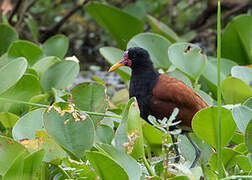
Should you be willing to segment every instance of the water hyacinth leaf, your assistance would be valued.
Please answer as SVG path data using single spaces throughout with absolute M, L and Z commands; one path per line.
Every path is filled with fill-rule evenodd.
M 218 124 L 217 115 L 217 108 L 218 107 L 214 106 L 213 107 L 209 107 L 204 109 L 197 112 L 193 118 L 192 123 L 192 128 L 196 135 L 197 135 L 208 144 L 215 148 L 217 147 L 218 138 L 217 135 Z M 233 119 L 231 111 L 225 108 L 221 108 L 222 126 L 223 127 L 230 127 L 228 128 L 224 128 L 222 129 L 221 142 L 222 142 L 221 146 L 224 147 L 231 139 L 236 129 L 236 125 Z
M 167 38 L 171 43 L 175 43 L 175 42 L 179 41 L 179 37 L 178 36 L 172 29 L 162 22 L 155 18 L 149 15 L 147 15 L 147 17 L 151 26 L 152 30 L 156 33 L 161 35 Z
M 0 94 L 2 93 L 18 82 L 25 72 L 28 64 L 25 58 L 18 58 L 13 61 L 12 61 L 0 68 Z
M 74 61 L 68 61 L 64 60 L 64 61 L 57 62 L 55 63 L 51 66 L 42 74 L 41 79 L 41 84 L 44 90 L 47 91 L 51 90 L 53 88 L 59 89 L 63 89 L 67 87 L 67 85 L 68 85 L 73 82 L 73 81 L 78 74 L 80 69 L 79 64 Z
M 45 130 L 37 130 L 36 133 L 36 137 L 33 139 L 27 139 L 27 138 L 19 140 L 19 143 L 25 146 L 29 151 L 29 152 L 33 153 L 44 148 L 45 152 L 43 159 L 44 162 L 51 162 L 56 161 L 65 157 L 66 157 L 66 152 L 57 144 L 53 138 L 49 136 Z
M 25 74 L 16 84 L 0 95 L 0 98 L 3 98 L 13 100 L 29 101 L 30 98 L 41 93 L 41 87 L 38 78 L 33 75 L 27 74 Z M 1 102 L 0 105 L 0 111 L 6 111 L 11 112 L 15 114 L 22 114 L 26 109 L 27 111 L 28 106 L 23 104 L 13 103 L 5 102 Z
M 238 105 L 240 106 L 235 106 L 232 110 L 232 114 L 235 121 L 239 130 L 243 133 L 245 133 L 247 126 L 249 122 L 252 117 L 252 109 L 251 109 L 244 105 Z
M 0 35 L 1 33 L 0 40 L 0 56 L 4 54 L 8 49 L 8 48 L 11 44 L 13 42 L 18 39 L 18 35 L 15 29 L 10 26 L 4 24 L 0 24 Z
M 128 180 L 129 178 L 129 177 L 124 169 L 114 160 L 110 157 L 100 152 L 86 152 L 86 155 L 92 166 L 96 171 L 102 179 L 107 180 L 115 180 L 113 179 Z
M 101 125 L 97 127 L 96 132 L 96 136 L 99 142 L 107 144 L 111 144 L 111 142 L 113 138 L 113 130 L 110 126 L 103 124 L 101 124 Z
M 206 67 L 202 75 L 203 75 L 204 79 L 206 79 L 208 86 L 208 87 L 214 95 L 215 96 L 217 97 L 217 61 L 216 57 L 214 57 L 208 56 L 208 61 L 207 59 Z M 232 67 L 236 66 L 238 64 L 233 61 L 226 59 L 222 58 L 221 61 L 221 83 L 231 72 Z
M 232 69 L 231 73 L 233 77 L 236 77 L 242 80 L 248 84 L 249 85 L 252 81 L 252 68 L 250 68 L 242 66 L 234 66 Z
M 196 45 L 187 43 L 175 43 L 170 46 L 168 50 L 168 55 L 170 60 L 174 66 L 180 70 L 188 75 L 194 80 L 196 80 L 204 71 L 207 62 L 207 58 L 206 55 L 202 54 L 201 49 L 201 48 Z
M 173 71 L 169 72 L 168 73 L 168 74 L 180 80 L 188 86 L 192 88 L 192 84 L 190 80 L 185 74 L 180 71 L 176 70 Z
M 36 70 L 40 77 L 50 66 L 51 66 L 57 62 L 58 62 L 62 61 L 57 57 L 53 56 L 50 56 L 43 58 L 36 62 L 32 67 L 33 68 Z
M 117 149 L 111 145 L 103 144 L 99 144 L 98 147 L 102 148 L 103 152 L 104 151 L 111 157 L 125 170 L 129 177 L 129 179 L 134 179 L 139 180 L 141 175 L 141 168 L 137 161 L 125 153 Z
M 8 169 L 14 162 L 17 157 L 22 154 L 28 155 L 29 153 L 24 146 L 20 144 L 12 139 L 7 137 L 0 136 L 0 144 L 1 142 L 0 151 L 0 165 L 1 163 L 0 170 L 0 175 L 4 175 Z
M 24 162 L 23 173 L 23 177 L 21 178 L 26 179 L 33 179 L 36 175 L 36 174 L 40 167 L 42 163 L 43 158 L 45 153 L 45 150 L 41 149 L 42 150 L 39 150 L 25 157 Z
M 159 68 L 168 69 L 171 64 L 171 63 L 169 60 L 168 54 L 165 53 L 171 44 L 171 42 L 163 37 L 157 34 L 151 33 L 140 33 L 142 34 L 138 34 L 131 39 L 128 43 L 127 45 L 127 49 L 133 47 L 139 47 L 143 48 L 149 52 L 150 56 L 155 68 Z
M 123 11 L 139 19 L 139 20 L 143 20 L 145 16 L 145 14 L 147 10 L 145 7 L 145 2 L 141 1 L 136 1 L 132 3 L 131 3 L 124 8 Z
M 124 52 L 120 49 L 112 47 L 103 47 L 99 49 L 100 54 L 104 57 L 109 64 L 112 65 L 118 62 L 123 58 L 123 54 Z M 125 83 L 126 84 L 128 84 L 129 80 L 130 80 L 131 72 L 130 68 L 124 66 L 117 69 L 116 70 L 121 77 Z
M 119 46 L 123 49 L 127 48 L 126 47 L 127 42 L 135 35 L 142 32 L 143 30 L 143 22 L 127 13 L 119 9 L 109 5 L 101 3 L 95 2 L 91 2 L 91 3 L 86 4 L 85 9 L 102 27 L 108 31 L 117 42 Z M 120 24 L 120 26 L 117 25 Z
M 43 114 L 45 110 L 44 108 L 40 108 L 40 109 L 35 110 L 28 113 L 21 117 L 12 130 L 12 134 L 14 139 L 16 140 L 29 139 L 35 139 L 36 137 L 36 131 L 39 130 L 43 130 Z
M 222 83 L 222 92 L 223 98 L 226 104 L 237 104 L 242 103 L 252 96 L 252 90 L 248 84 L 247 84 L 243 81 L 235 77 L 227 77 Z
M 105 113 L 108 105 L 107 98 L 105 92 L 105 88 L 102 84 L 96 83 L 84 82 L 72 88 L 70 92 L 71 92 L 72 96 L 72 101 L 80 110 L 96 112 Z M 97 126 L 97 125 L 103 118 L 102 116 L 98 116 L 92 115 L 90 116 L 93 121 L 94 125 Z
M 42 57 L 43 53 L 41 48 L 37 45 L 29 41 L 23 40 L 18 40 L 14 42 L 13 42 L 9 48 L 8 51 L 8 58 L 12 60 L 17 58 L 22 57 L 26 58 L 26 61 L 27 59 L 29 65 L 31 66 L 38 60 Z
M 252 59 L 251 55 L 252 49 L 252 15 L 241 15 L 235 18 L 228 24 L 223 33 L 222 40 L 222 57 L 230 59 L 236 62 L 241 65 L 252 64 Z
M 72 155 L 79 159 L 84 155 L 85 150 L 89 150 L 93 146 L 94 138 L 94 126 L 92 120 L 87 116 L 83 114 L 76 110 L 73 104 L 65 103 L 57 103 L 52 105 L 48 111 L 44 113 L 43 119 L 45 128 L 49 135 L 60 145 Z
M 19 119 L 20 118 L 16 115 L 8 112 L 0 112 L 0 123 L 6 128 L 13 128 L 13 127 L 15 124 Z
M 251 110 L 252 108 L 252 97 L 249 98 L 245 101 L 243 105 L 244 105 L 250 108 Z
M 247 126 L 245 134 L 245 143 L 250 154 L 251 152 L 252 154 L 252 119 L 250 119 L 250 121 Z
M 68 38 L 64 35 L 62 35 L 58 34 L 48 39 L 43 43 L 42 47 L 43 51 L 46 56 L 55 56 L 61 59 L 66 55 L 68 49 L 69 43 L 69 42 Z

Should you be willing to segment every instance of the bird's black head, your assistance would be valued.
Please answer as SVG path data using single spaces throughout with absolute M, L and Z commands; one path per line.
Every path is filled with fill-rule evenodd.
M 136 69 L 142 67 L 140 68 L 147 67 L 152 67 L 152 62 L 150 59 L 150 57 L 148 51 L 142 48 L 138 47 L 132 47 L 134 48 L 129 48 L 128 50 L 124 52 L 123 59 L 121 60 L 110 68 L 109 71 L 109 72 L 113 71 L 121 66 L 128 66 L 132 69 Z

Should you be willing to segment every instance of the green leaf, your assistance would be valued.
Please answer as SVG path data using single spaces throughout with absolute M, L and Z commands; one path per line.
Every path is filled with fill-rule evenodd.
M 36 76 L 25 74 L 16 84 L 0 95 L 0 98 L 6 98 L 12 100 L 18 100 L 25 101 L 29 101 L 30 98 L 41 93 L 41 87 L 39 81 Z M 0 105 L 0 111 L 6 111 L 11 112 L 15 114 L 21 114 L 26 110 L 28 106 L 23 104 L 13 103 L 5 103 L 1 102 Z
M 216 98 L 217 96 L 217 61 L 216 57 L 214 57 L 208 56 L 208 61 L 207 59 L 206 67 L 202 75 L 203 75 L 204 79 L 206 79 L 208 86 L 208 87 L 214 95 Z M 231 72 L 231 70 L 233 66 L 237 65 L 236 63 L 230 60 L 222 58 L 221 61 L 221 83 Z
M 32 35 L 35 40 L 39 40 L 38 39 L 39 32 L 38 25 L 37 21 L 33 18 L 32 17 L 31 15 L 30 17 L 25 19 L 26 24 L 27 24 Z
M 43 114 L 45 110 L 44 108 L 40 108 L 40 109 L 35 110 L 28 113 L 21 117 L 12 130 L 12 133 L 14 140 L 31 139 L 35 139 L 36 137 L 36 131 L 39 130 L 43 130 Z
M 3 176 L 2 179 L 3 180 L 10 180 L 8 179 L 15 180 L 22 180 L 24 164 L 24 158 L 26 153 L 21 153 L 23 154 L 19 154 L 18 156 L 10 167 Z
M 207 143 L 215 148 L 217 147 L 218 136 L 217 135 L 218 124 L 217 113 L 217 108 L 218 107 L 214 106 L 213 107 L 209 107 L 204 109 L 197 112 L 193 118 L 192 123 L 192 127 L 194 132 L 203 140 Z M 227 128 L 222 128 L 221 135 L 221 146 L 223 147 L 231 140 L 232 136 L 236 129 L 236 125 L 233 119 L 231 111 L 227 109 L 223 108 L 221 108 L 221 116 L 222 118 L 221 123 L 221 127 L 229 127 Z
M 15 29 L 10 26 L 4 24 L 0 24 L 0 35 L 1 33 L 0 40 L 0 56 L 4 54 L 8 49 L 8 48 L 11 44 L 13 42 L 18 39 L 18 35 Z
M 232 69 L 231 73 L 233 77 L 236 77 L 242 80 L 248 84 L 249 86 L 252 81 L 252 68 L 241 66 L 234 66 Z
M 110 157 L 100 152 L 86 152 L 86 155 L 91 164 L 96 171 L 103 180 L 112 180 L 116 179 L 125 180 L 129 180 L 129 178 L 125 170 L 117 163 Z
M 167 50 L 171 44 L 171 42 L 163 37 L 157 34 L 151 33 L 140 33 L 142 34 L 138 34 L 135 36 L 129 41 L 127 45 L 127 49 L 133 47 L 140 47 L 145 49 L 149 52 L 151 60 L 153 61 L 154 65 L 154 67 L 159 68 L 168 69 L 171 64 L 170 60 L 169 59 L 168 54 L 167 54 L 163 52 L 167 52 Z
M 251 165 L 248 157 L 244 155 L 239 155 L 235 157 L 235 159 L 237 163 L 242 170 L 246 172 L 248 172 L 252 169 L 252 165 Z
M 175 43 L 175 42 L 179 41 L 179 37 L 177 35 L 172 29 L 162 22 L 155 18 L 149 15 L 147 15 L 147 17 L 151 26 L 152 30 L 156 33 L 161 35 L 167 38 L 171 43 Z
M 80 84 L 76 86 L 71 89 L 72 98 L 72 102 L 81 110 L 86 111 L 98 112 L 105 113 L 107 109 L 108 104 L 107 99 L 105 92 L 105 87 L 102 85 L 98 83 L 92 83 L 86 82 Z M 102 116 L 98 116 L 92 115 L 90 116 L 93 121 L 94 125 L 97 126 L 97 125 L 103 118 Z
M 42 162 L 45 152 L 42 148 L 41 150 L 35 152 L 25 157 L 24 162 L 23 175 L 23 179 L 28 179 L 30 180 L 35 179 L 37 171 L 38 171 L 42 163 Z
M 118 62 L 123 58 L 123 54 L 124 52 L 120 49 L 112 47 L 104 47 L 99 49 L 100 54 L 105 58 L 108 63 L 112 65 Z M 120 67 L 120 68 L 116 70 L 123 80 L 124 80 L 125 84 L 128 84 L 129 80 L 130 80 L 131 72 L 130 68 L 123 66 L 125 67 Z
M 103 144 L 102 144 L 97 145 L 110 156 L 114 160 L 125 170 L 129 177 L 129 179 L 133 179 L 137 180 L 140 179 L 141 173 L 141 168 L 139 164 L 138 164 L 136 160 L 126 154 L 127 153 L 122 152 L 111 145 Z
M 13 127 L 15 124 L 19 119 L 20 118 L 16 115 L 8 112 L 0 112 L 0 121 L 5 128 L 13 128 Z
M 143 30 L 143 22 L 127 13 L 126 13 L 119 9 L 106 4 L 95 2 L 90 2 L 92 3 L 88 3 L 85 7 L 85 10 L 105 29 L 110 32 L 112 36 L 117 42 L 122 49 L 125 49 L 126 47 L 127 42 L 135 35 L 142 32 Z
M 245 133 L 247 126 L 249 122 L 252 117 L 252 109 L 251 109 L 244 105 L 238 105 L 240 106 L 235 106 L 232 110 L 232 114 L 235 121 L 239 130 L 243 133 Z
M 136 1 L 132 3 L 131 3 L 124 8 L 123 11 L 139 19 L 139 20 L 143 20 L 145 16 L 146 11 L 147 11 L 145 7 L 145 2 L 141 1 Z
M 40 76 L 51 66 L 57 62 L 58 62 L 62 61 L 58 58 L 54 56 L 50 56 L 43 58 L 36 62 L 32 67 L 33 68 L 38 72 L 39 76 Z
M 51 66 L 42 74 L 41 79 L 41 84 L 44 90 L 47 91 L 51 90 L 53 88 L 59 89 L 63 89 L 67 87 L 75 78 L 78 75 L 79 71 L 79 64 L 73 61 L 67 60 L 63 61 L 57 62 Z
M 250 154 L 251 152 L 252 154 L 252 119 L 250 119 L 250 121 L 247 126 L 245 134 L 245 143 Z
M 168 74 L 180 80 L 188 86 L 192 88 L 192 84 L 190 80 L 183 72 L 177 70 L 173 70 L 175 71 L 168 72 Z
M 252 16 L 250 15 L 241 15 L 235 18 L 228 24 L 223 33 L 222 40 L 222 57 L 224 57 L 232 60 L 236 62 L 241 65 L 252 64 L 252 58 L 251 54 L 252 50 Z
M 224 100 L 226 104 L 235 104 L 242 103 L 248 99 L 250 97 L 252 97 L 252 91 L 249 85 L 247 84 L 243 81 L 237 78 L 233 77 L 227 77 L 222 83 L 222 93 Z
M 207 62 L 207 57 L 201 52 L 201 48 L 193 44 L 185 43 L 175 43 L 169 47 L 168 52 L 169 58 L 173 65 L 179 69 L 183 72 L 190 76 L 190 78 L 194 79 L 195 80 L 203 73 Z
M 65 104 L 66 108 L 58 106 L 61 103 L 59 103 L 52 105 L 52 109 L 44 114 L 44 125 L 46 130 L 51 137 L 60 145 L 66 150 L 71 153 L 76 157 L 80 159 L 84 154 L 85 150 L 89 150 L 93 146 L 94 138 L 94 126 L 91 119 L 89 117 L 79 113 L 77 113 L 77 110 L 71 111 L 74 107 L 69 104 Z
M 46 56 L 55 56 L 60 58 L 61 60 L 66 54 L 68 49 L 69 43 L 69 41 L 67 37 L 63 35 L 56 35 L 46 40 L 42 46 L 43 51 Z
M 113 130 L 110 126 L 103 124 L 101 124 L 101 125 L 97 127 L 96 132 L 96 137 L 98 138 L 99 142 L 101 142 L 107 144 L 111 144 L 111 142 L 113 138 L 114 134 L 113 135 Z
M 23 40 L 18 40 L 14 42 L 13 42 L 9 48 L 8 51 L 8 58 L 12 60 L 13 59 L 15 59 L 19 57 L 23 57 L 27 59 L 29 65 L 31 66 L 38 60 L 42 57 L 43 53 L 40 47 L 33 43 L 29 41 Z
M 22 145 L 13 140 L 13 139 L 1 136 L 0 137 L 0 145 L 1 143 L 0 150 L 0 165 L 1 163 L 0 170 L 0 175 L 4 175 L 10 167 L 14 162 L 18 156 L 23 154 L 27 155 L 29 154 L 25 147 Z
M 65 157 L 66 157 L 66 152 L 57 144 L 56 144 L 55 140 L 48 135 L 46 131 L 42 130 L 37 130 L 36 133 L 36 137 L 33 139 L 27 139 L 27 138 L 19 140 L 19 143 L 22 144 L 32 153 L 39 150 L 44 149 L 45 151 L 45 153 L 43 159 L 44 162 L 48 162 L 57 161 Z
M 18 82 L 25 72 L 27 67 L 27 62 L 25 58 L 19 58 L 12 61 L 10 62 L 4 66 L 0 68 L 0 94 L 2 93 Z

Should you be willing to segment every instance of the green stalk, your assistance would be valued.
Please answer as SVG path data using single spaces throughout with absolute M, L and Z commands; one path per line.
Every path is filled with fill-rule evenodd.
M 218 80 L 217 94 L 218 110 L 217 114 L 218 120 L 218 135 L 217 152 L 217 156 L 218 174 L 219 178 L 223 177 L 222 170 L 222 154 L 221 129 L 222 128 L 221 123 L 221 80 L 220 76 L 221 66 L 221 0 L 218 0 L 218 5 L 217 24 L 217 76 Z
M 33 103 L 24 101 L 16 100 L 5 98 L 0 98 L 0 101 L 6 102 L 13 103 L 23 104 L 32 106 L 44 108 L 48 108 L 49 106 L 50 105 L 41 104 Z M 80 111 L 83 112 L 89 115 L 101 116 L 105 117 L 109 117 L 122 119 L 122 116 L 116 115 L 112 115 L 101 113 L 96 112 L 84 111 Z
M 147 170 L 151 176 L 156 176 L 152 169 L 151 168 L 144 154 L 143 158 L 143 162 L 145 166 L 147 169 Z
M 58 167 L 60 170 L 67 178 L 67 179 L 71 180 L 69 179 L 73 179 L 74 178 L 70 177 L 70 175 L 65 171 L 61 165 L 58 165 Z

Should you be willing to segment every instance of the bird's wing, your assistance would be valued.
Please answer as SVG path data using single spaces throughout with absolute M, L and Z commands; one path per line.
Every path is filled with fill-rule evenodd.
M 191 120 L 194 114 L 201 109 L 202 109 L 208 106 L 208 104 L 197 94 L 189 87 L 186 85 L 181 81 L 167 74 L 161 74 L 159 77 L 157 82 L 155 86 L 152 91 L 151 110 L 151 114 L 159 118 L 161 118 L 165 117 L 169 118 L 175 107 L 179 108 L 179 111 L 178 120 L 182 120 L 182 125 L 189 126 L 191 125 Z

